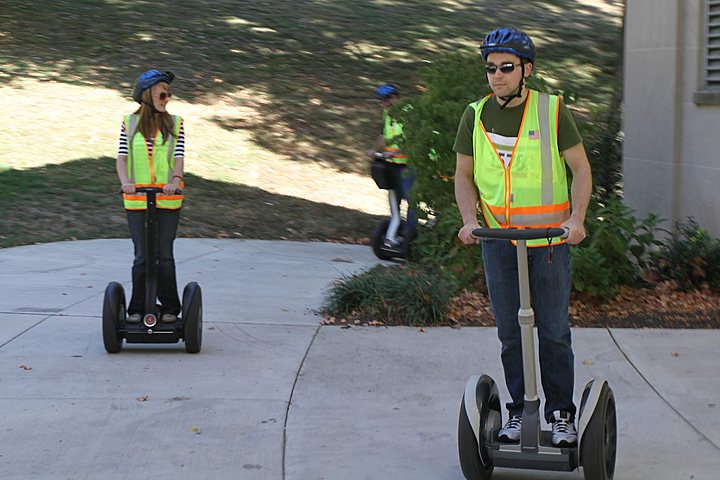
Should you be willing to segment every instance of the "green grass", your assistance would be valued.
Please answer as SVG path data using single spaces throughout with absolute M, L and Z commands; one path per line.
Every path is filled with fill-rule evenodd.
M 16 206 L 20 212 L 4 211 L 0 223 L 0 248 L 15 245 L 92 238 L 113 238 L 129 236 L 118 187 L 114 179 L 114 158 L 104 157 L 96 159 L 83 159 L 58 165 L 51 165 L 29 170 L 12 170 L 0 172 L 0 185 L 13 185 L 13 189 L 0 189 L 0 204 Z M 313 240 L 356 242 L 357 236 L 370 231 L 381 218 L 344 208 L 281 195 L 275 195 L 258 188 L 210 180 L 188 174 L 185 181 L 194 187 L 188 188 L 178 233 L 179 237 L 249 238 L 246 232 L 254 232 L 251 238 L 264 239 Z
M 448 52 L 475 52 L 483 36 L 496 25 L 515 25 L 533 35 L 538 47 L 538 73 L 551 84 L 572 85 L 578 98 L 572 107 L 582 114 L 607 103 L 620 86 L 618 74 L 622 51 L 621 2 L 614 0 L 509 0 L 498 10 L 497 3 L 460 0 L 364 0 L 265 1 L 207 0 L 148 1 L 134 0 L 5 0 L 0 11 L 0 164 L 0 185 L 4 211 L 0 223 L 3 246 L 70 237 L 70 230 L 82 238 L 125 234 L 123 230 L 95 226 L 103 216 L 120 215 L 113 201 L 88 201 L 78 191 L 58 190 L 63 180 L 46 177 L 69 175 L 86 167 L 105 177 L 88 179 L 105 187 L 99 194 L 110 198 L 116 183 L 112 168 L 91 168 L 114 153 L 120 116 L 132 110 L 129 88 L 140 71 L 152 67 L 173 70 L 177 75 L 171 112 L 185 116 L 188 130 L 188 171 L 194 178 L 188 193 L 197 202 L 241 201 L 245 195 L 272 198 L 288 193 L 283 205 L 297 204 L 300 218 L 308 219 L 323 200 L 345 209 L 349 225 L 342 237 L 332 224 L 337 218 L 316 219 L 297 231 L 306 238 L 367 237 L 367 227 L 384 206 L 381 194 L 357 182 L 368 174 L 364 152 L 377 134 L 379 111 L 371 96 L 374 85 L 393 80 L 408 94 L 418 93 L 418 70 Z M 182 226 L 188 235 L 219 236 L 242 226 L 244 238 L 270 238 L 269 229 L 242 216 L 265 219 L 264 204 L 248 202 L 230 206 L 223 219 Z M 81 196 L 93 208 L 76 205 Z M 52 207 L 43 201 L 52 193 Z M 209 188 L 219 188 L 216 198 Z M 376 195 L 364 202 L 360 196 Z M 23 191 L 32 185 L 34 194 Z

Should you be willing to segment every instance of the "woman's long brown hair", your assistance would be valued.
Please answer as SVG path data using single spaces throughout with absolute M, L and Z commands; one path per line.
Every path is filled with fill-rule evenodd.
M 145 138 L 154 138 L 158 129 L 159 129 L 163 137 L 163 144 L 167 141 L 170 135 L 175 136 L 174 127 L 174 121 L 172 116 L 166 111 L 153 113 L 151 88 L 147 88 L 142 94 L 142 98 L 143 102 L 139 108 L 135 113 L 139 115 L 138 129 Z M 129 143 L 132 140 L 128 139 Z M 166 90 L 169 92 L 169 88 Z

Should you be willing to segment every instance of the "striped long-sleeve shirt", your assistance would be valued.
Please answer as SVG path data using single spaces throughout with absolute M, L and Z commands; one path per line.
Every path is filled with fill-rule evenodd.
M 181 122 L 179 133 L 175 146 L 174 153 L 174 157 L 184 157 L 185 153 L 184 148 L 185 144 L 184 125 L 182 121 Z M 128 155 L 128 144 L 127 133 L 124 121 L 121 126 L 121 131 L 119 140 L 118 155 Z M 154 138 L 148 138 L 146 142 L 149 154 L 152 155 L 154 142 Z

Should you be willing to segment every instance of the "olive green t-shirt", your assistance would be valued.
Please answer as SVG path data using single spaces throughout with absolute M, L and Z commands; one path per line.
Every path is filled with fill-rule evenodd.
M 481 113 L 481 120 L 487 132 L 509 138 L 516 138 L 519 132 L 525 107 L 525 102 L 515 107 L 508 107 L 501 109 L 495 97 L 491 97 L 485 104 Z M 560 153 L 582 142 L 577 126 L 571 112 L 566 106 L 561 96 L 559 109 L 558 146 Z M 473 156 L 473 133 L 475 125 L 475 109 L 469 105 L 465 111 L 459 125 L 453 149 L 457 153 Z

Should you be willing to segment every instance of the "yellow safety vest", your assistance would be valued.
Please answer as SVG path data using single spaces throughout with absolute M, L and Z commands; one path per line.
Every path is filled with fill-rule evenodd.
M 383 134 L 385 141 L 385 151 L 393 153 L 394 156 L 386 159 L 389 162 L 403 165 L 407 163 L 408 160 L 406 155 L 402 153 L 398 153 L 400 149 L 397 143 L 397 137 L 400 137 L 403 133 L 403 129 L 402 124 L 396 122 L 384 109 L 383 114 L 384 125 Z
M 559 152 L 557 136 L 560 97 L 530 90 L 527 99 L 520 128 L 509 164 L 506 166 L 489 137 L 481 120 L 482 109 L 492 95 L 471 104 L 475 111 L 476 127 L 473 134 L 474 158 L 474 180 L 479 192 L 482 212 L 487 224 L 492 228 L 534 228 L 557 227 L 571 216 L 565 164 Z M 528 246 L 539 246 L 548 245 L 548 240 L 533 240 L 527 242 Z M 554 238 L 552 244 L 565 243 L 560 238 Z
M 171 182 L 175 166 L 174 151 L 182 120 L 180 116 L 173 116 L 175 137 L 171 135 L 165 142 L 160 130 L 156 133 L 152 154 L 149 154 L 145 138 L 138 129 L 138 115 L 128 115 L 124 117 L 124 122 L 128 140 L 128 157 L 127 164 L 129 180 L 137 186 L 151 186 L 160 187 Z M 182 205 L 183 196 L 158 194 L 156 207 L 163 209 L 179 209 Z M 146 210 L 146 198 L 145 194 L 123 194 L 125 208 L 129 210 Z

